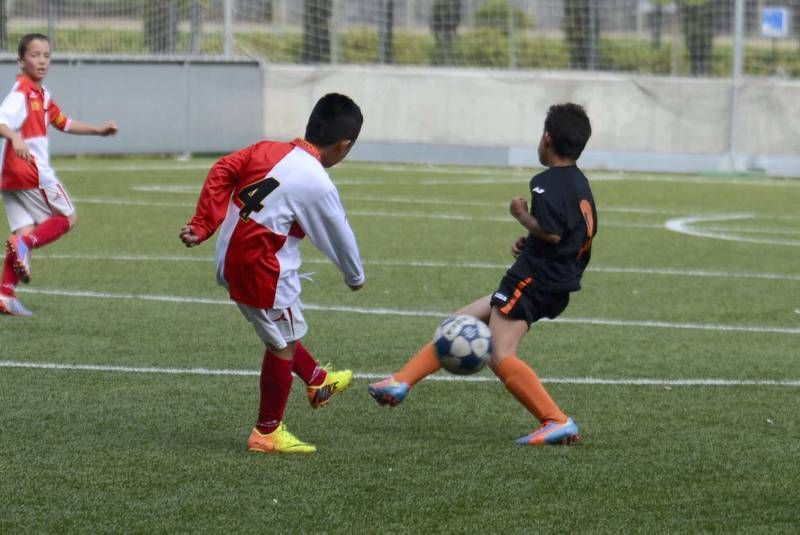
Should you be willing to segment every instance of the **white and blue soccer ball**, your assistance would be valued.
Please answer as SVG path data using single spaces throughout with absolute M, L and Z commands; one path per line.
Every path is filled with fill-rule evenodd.
M 460 375 L 467 375 L 476 373 L 484 367 L 490 358 L 492 350 L 492 341 L 489 327 L 479 319 L 468 315 L 455 315 L 444 320 L 434 333 L 433 342 L 437 356 L 443 368 L 452 373 Z

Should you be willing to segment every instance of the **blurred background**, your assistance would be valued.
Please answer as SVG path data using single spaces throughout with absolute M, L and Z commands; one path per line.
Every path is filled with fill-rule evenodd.
M 367 160 L 535 166 L 535 146 L 548 105 L 570 100 L 585 105 L 594 123 L 594 134 L 584 158 L 584 166 L 620 170 L 755 172 L 786 176 L 800 176 L 800 0 L 0 0 L 0 46 L 4 51 L 0 71 L 12 85 L 17 43 L 22 34 L 35 31 L 50 35 L 55 63 L 47 83 L 61 105 L 77 117 L 116 117 L 123 129 L 115 141 L 58 139 L 55 152 L 173 153 L 224 152 L 262 137 L 287 138 L 302 134 L 308 112 L 317 98 L 329 90 L 349 93 L 364 109 L 367 121 L 354 157 Z

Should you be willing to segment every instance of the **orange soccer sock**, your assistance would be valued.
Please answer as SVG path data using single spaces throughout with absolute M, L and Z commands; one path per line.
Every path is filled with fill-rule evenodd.
M 549 421 L 566 422 L 567 416 L 562 412 L 546 390 L 535 372 L 525 363 L 516 356 L 513 355 L 502 360 L 495 370 L 496 375 L 503 381 L 507 390 L 531 413 L 542 423 Z
M 399 372 L 392 374 L 395 380 L 409 384 L 409 386 L 413 386 L 425 377 L 439 370 L 441 366 L 435 352 L 432 341 L 422 347 L 417 354 L 412 357 Z

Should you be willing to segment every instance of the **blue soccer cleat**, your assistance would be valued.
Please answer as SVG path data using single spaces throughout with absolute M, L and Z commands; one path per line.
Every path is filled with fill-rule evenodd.
M 369 385 L 368 390 L 371 397 L 380 405 L 388 405 L 392 407 L 396 406 L 403 402 L 410 390 L 410 386 L 406 383 L 397 381 L 391 376 L 383 380 Z
M 23 283 L 29 283 L 30 279 L 30 249 L 21 237 L 13 234 L 6 242 L 6 249 L 8 254 L 12 255 L 13 268 L 15 272 Z
M 566 422 L 562 423 L 552 421 L 543 423 L 537 430 L 515 441 L 519 445 L 567 445 L 575 443 L 580 439 L 578 427 L 572 419 L 568 418 Z
M 29 310 L 15 297 L 0 295 L 0 314 L 15 316 L 31 316 L 34 314 Z

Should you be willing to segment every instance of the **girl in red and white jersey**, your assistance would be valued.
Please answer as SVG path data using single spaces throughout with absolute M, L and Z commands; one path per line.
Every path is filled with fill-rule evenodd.
M 23 315 L 32 314 L 16 299 L 15 290 L 19 281 L 27 283 L 30 279 L 30 251 L 53 242 L 68 231 L 77 221 L 75 209 L 66 191 L 50 165 L 47 126 L 52 125 L 65 133 L 107 136 L 116 134 L 117 126 L 112 122 L 96 126 L 67 118 L 53 100 L 49 92 L 42 84 L 50 66 L 50 45 L 47 35 L 32 33 L 24 36 L 19 43 L 18 60 L 21 72 L 11 90 L 0 105 L 0 191 L 12 234 L 6 243 L 6 254 L 0 284 L 0 314 Z

